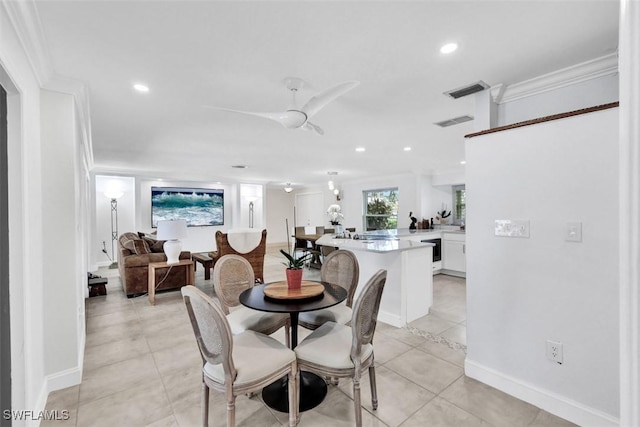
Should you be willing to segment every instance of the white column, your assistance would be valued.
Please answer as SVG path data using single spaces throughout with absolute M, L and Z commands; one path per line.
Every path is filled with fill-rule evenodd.
M 640 113 L 640 0 L 621 0 L 619 53 L 620 91 L 620 224 L 619 234 L 620 246 L 620 351 L 620 396 L 621 400 L 620 419 L 620 426 L 640 426 L 640 255 L 640 123 L 638 119 Z
M 498 119 L 498 110 L 497 105 L 494 101 L 491 90 L 489 89 L 476 93 L 475 95 L 475 104 L 474 127 L 474 131 L 481 131 L 497 127 Z

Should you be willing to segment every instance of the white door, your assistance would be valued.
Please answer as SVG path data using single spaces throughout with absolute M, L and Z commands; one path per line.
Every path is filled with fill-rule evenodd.
M 323 197 L 323 193 L 311 193 L 307 194 L 297 194 L 295 203 L 296 213 L 296 226 L 323 226 L 325 223 L 325 210 Z

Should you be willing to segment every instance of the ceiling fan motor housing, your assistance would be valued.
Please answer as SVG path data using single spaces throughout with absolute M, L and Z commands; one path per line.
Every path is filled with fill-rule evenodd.
M 282 116 L 281 122 L 283 126 L 290 129 L 294 129 L 298 128 L 302 126 L 306 123 L 308 118 L 306 114 L 298 110 L 287 110 L 286 114 Z

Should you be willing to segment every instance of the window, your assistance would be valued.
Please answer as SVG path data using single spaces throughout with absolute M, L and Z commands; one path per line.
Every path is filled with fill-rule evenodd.
M 465 185 L 457 185 L 452 187 L 453 201 L 454 210 L 453 213 L 453 224 L 461 224 L 465 222 L 466 216 L 466 192 Z
M 389 189 L 369 190 L 363 192 L 364 212 L 364 226 L 365 230 L 397 229 L 398 197 L 398 188 L 391 188 Z

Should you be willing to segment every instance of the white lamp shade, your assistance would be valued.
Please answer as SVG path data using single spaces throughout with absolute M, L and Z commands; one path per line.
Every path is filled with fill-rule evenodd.
M 158 221 L 158 227 L 157 238 L 160 240 L 175 240 L 187 237 L 187 229 L 185 220 L 164 220 L 162 221 Z
M 112 199 L 117 199 L 123 196 L 124 192 L 120 190 L 116 189 L 112 189 L 105 191 L 104 194 L 107 198 Z

